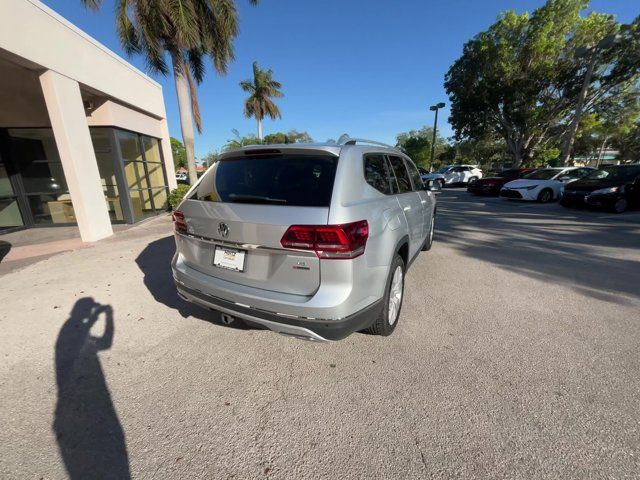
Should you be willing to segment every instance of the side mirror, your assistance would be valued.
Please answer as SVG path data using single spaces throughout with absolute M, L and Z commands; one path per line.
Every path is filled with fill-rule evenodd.
M 441 189 L 441 182 L 432 180 L 428 180 L 425 184 L 425 190 L 432 191 L 440 191 Z

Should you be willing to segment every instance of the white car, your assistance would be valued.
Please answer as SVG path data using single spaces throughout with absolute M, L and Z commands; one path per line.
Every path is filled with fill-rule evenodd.
M 433 180 L 439 182 L 442 186 L 462 183 L 467 184 L 482 178 L 483 174 L 482 170 L 476 166 L 470 165 L 447 165 L 437 171 L 422 176 L 423 181 Z
M 179 172 L 175 174 L 176 180 L 176 181 L 180 182 L 183 181 L 183 182 L 188 180 L 188 176 L 187 173 L 183 172 Z
M 506 183 L 502 188 L 500 192 L 500 196 L 505 198 L 522 200 L 535 201 L 546 203 L 560 198 L 562 193 L 564 184 L 580 179 L 597 170 L 589 167 L 561 167 L 559 168 L 543 168 L 526 175 L 519 179 Z

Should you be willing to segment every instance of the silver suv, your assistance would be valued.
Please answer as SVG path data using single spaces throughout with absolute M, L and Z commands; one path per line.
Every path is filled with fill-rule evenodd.
M 222 321 L 227 324 L 238 318 L 283 334 L 313 340 L 339 340 L 356 331 L 365 330 L 385 336 L 393 332 L 400 314 L 406 270 L 421 250 L 430 250 L 433 239 L 436 202 L 431 190 L 439 189 L 438 185 L 424 185 L 418 170 L 410 158 L 394 148 L 371 141 L 351 140 L 342 145 L 286 145 L 252 146 L 224 153 L 189 192 L 173 215 L 177 250 L 172 262 L 173 274 L 179 295 L 186 300 L 222 313 Z

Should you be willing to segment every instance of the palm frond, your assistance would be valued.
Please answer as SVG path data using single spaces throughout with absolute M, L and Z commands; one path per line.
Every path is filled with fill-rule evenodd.
M 84 6 L 85 7 L 94 10 L 98 10 L 102 5 L 102 0 L 81 0 L 81 2 Z

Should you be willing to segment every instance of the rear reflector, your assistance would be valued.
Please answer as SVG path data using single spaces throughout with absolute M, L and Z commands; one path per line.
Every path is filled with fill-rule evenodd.
M 294 225 L 289 227 L 281 239 L 281 245 L 285 248 L 304 250 L 313 250 L 319 258 L 334 259 L 351 259 L 363 254 L 365 250 L 366 242 L 368 238 L 368 224 L 366 220 L 340 225 Z
M 174 211 L 173 213 L 173 217 L 172 215 L 174 226 L 175 231 L 181 233 L 187 233 L 187 223 L 186 225 L 184 214 L 180 211 Z

